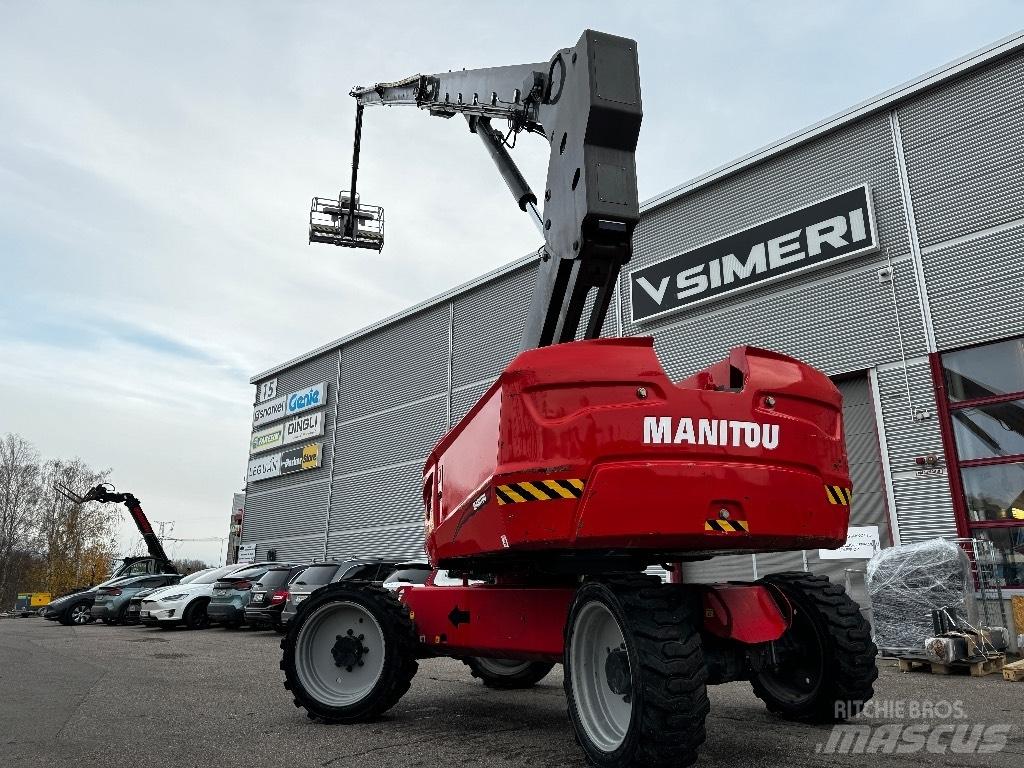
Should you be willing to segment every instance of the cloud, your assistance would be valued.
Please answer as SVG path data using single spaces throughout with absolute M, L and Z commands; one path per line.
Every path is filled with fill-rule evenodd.
M 224 534 L 232 492 L 240 487 L 253 394 L 247 376 L 394 313 L 537 248 L 535 229 L 512 202 L 481 148 L 459 121 L 434 120 L 415 110 L 368 110 L 359 186 L 364 200 L 386 207 L 386 246 L 382 255 L 306 245 L 306 216 L 312 195 L 332 195 L 348 184 L 353 109 L 349 87 L 421 72 L 542 60 L 590 26 L 638 39 L 646 112 L 637 159 L 641 194 L 645 198 L 1007 33 L 1018 10 L 1006 2 L 965 9 L 954 3 L 669 3 L 613 4 L 528 2 L 506 7 L 467 3 L 394 3 L 360 7 L 357 24 L 349 4 L 194 2 L 173 5 L 39 2 L 6 5 L 0 40 L 0 181 L 0 431 L 18 430 L 51 455 L 81 455 L 154 506 L 154 518 L 175 520 L 181 538 Z M 523 136 L 514 154 L 537 191 L 543 189 L 547 149 L 543 140 Z

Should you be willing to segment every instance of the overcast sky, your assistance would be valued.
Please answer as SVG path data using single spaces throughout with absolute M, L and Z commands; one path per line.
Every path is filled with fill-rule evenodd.
M 1024 27 L 1022 2 L 520 2 L 349 3 L 335 2 L 0 2 L 0 281 L 0 432 L 18 431 L 50 456 L 79 455 L 96 467 L 112 467 L 114 483 L 139 495 L 152 519 L 174 521 L 178 538 L 225 536 L 232 493 L 243 485 L 253 397 L 249 376 L 519 257 L 539 245 L 534 229 L 512 202 L 484 153 L 459 120 L 437 120 L 415 110 L 370 110 L 365 117 L 360 189 L 364 201 L 386 206 L 388 242 L 382 254 L 306 245 L 306 219 L 311 195 L 333 195 L 348 185 L 353 108 L 349 87 L 433 71 L 543 61 L 589 27 L 638 39 L 645 114 L 637 159 L 641 200 Z M 540 138 L 528 137 L 514 153 L 536 189 L 542 188 L 547 154 Z M 171 545 L 174 556 L 221 557 L 217 542 Z M 137 537 L 126 516 L 121 541 L 127 549 Z

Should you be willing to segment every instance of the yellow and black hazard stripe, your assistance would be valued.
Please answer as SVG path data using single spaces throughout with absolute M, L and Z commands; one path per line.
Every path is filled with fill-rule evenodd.
M 582 496 L 585 485 L 584 480 L 573 478 L 566 479 L 553 479 L 526 481 L 495 486 L 495 495 L 499 505 L 537 501 L 543 501 L 565 499 L 577 499 Z
M 825 487 L 826 493 L 829 503 L 833 505 L 850 506 L 852 498 L 852 489 L 840 486 L 826 485 Z
M 705 521 L 704 528 L 705 531 L 712 531 L 726 533 L 749 533 L 748 521 L 742 520 L 711 519 Z

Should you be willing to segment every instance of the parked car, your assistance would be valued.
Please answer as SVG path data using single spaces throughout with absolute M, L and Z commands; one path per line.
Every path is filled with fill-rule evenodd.
M 188 583 L 180 583 L 174 586 L 160 588 L 143 599 L 140 611 L 140 619 L 144 624 L 169 629 L 183 623 L 188 629 L 203 629 L 209 626 L 207 607 L 213 592 L 214 585 L 221 577 L 252 567 L 252 564 L 234 564 L 211 570 Z
M 315 590 L 328 584 L 343 580 L 361 580 L 383 582 L 396 568 L 401 561 L 385 560 L 378 558 L 353 558 L 339 561 L 326 561 L 311 564 L 288 585 L 288 597 L 281 616 L 282 626 L 286 626 L 295 616 L 302 602 Z
M 140 624 L 141 607 L 143 600 L 151 594 L 157 591 L 158 587 L 140 590 L 130 597 L 124 623 L 131 625 Z M 182 577 L 178 583 L 181 584 L 187 584 L 216 569 L 214 568 L 207 568 Z
M 255 627 L 270 627 L 280 632 L 285 628 L 282 622 L 282 613 L 288 597 L 288 584 L 309 567 L 305 565 L 270 568 L 252 587 L 250 599 L 244 610 L 246 623 Z
M 430 565 L 422 562 L 399 563 L 394 570 L 382 582 L 383 587 L 392 591 L 409 586 L 419 586 L 425 584 L 432 571 Z
M 72 593 L 53 601 L 45 608 L 43 615 L 47 619 L 58 621 L 63 624 L 80 626 L 91 622 L 95 619 L 91 614 L 91 610 L 97 591 L 102 588 L 116 585 L 124 581 L 136 578 L 135 575 L 114 577 L 86 590 Z
M 263 565 L 253 566 L 221 577 L 214 585 L 212 595 L 207 608 L 207 612 L 210 623 L 220 624 L 227 628 L 238 628 L 245 622 L 245 608 L 251 599 L 253 585 L 274 566 L 291 566 L 287 563 L 269 563 Z
M 101 587 L 96 591 L 90 611 L 92 618 L 101 620 L 107 624 L 125 623 L 130 599 L 140 591 L 178 584 L 182 577 L 176 574 L 159 574 L 129 577 L 112 585 Z

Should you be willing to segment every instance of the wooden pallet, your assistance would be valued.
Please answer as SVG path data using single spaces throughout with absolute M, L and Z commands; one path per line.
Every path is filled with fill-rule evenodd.
M 1024 681 L 1024 659 L 1004 665 L 1002 669 L 1003 678 L 1006 680 L 1015 682 Z
M 986 658 L 981 660 L 956 662 L 948 664 L 931 661 L 925 658 L 909 657 L 897 658 L 900 672 L 907 673 L 914 671 L 929 671 L 933 674 L 947 675 L 958 674 L 968 674 L 975 677 L 980 677 L 998 672 L 1005 667 L 1005 654 L 987 654 Z

